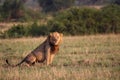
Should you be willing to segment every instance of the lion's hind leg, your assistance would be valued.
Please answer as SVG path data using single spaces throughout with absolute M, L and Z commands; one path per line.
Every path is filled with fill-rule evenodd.
M 27 66 L 31 66 L 35 65 L 36 61 L 36 57 L 31 55 L 29 56 L 27 56 L 25 60 L 25 61 L 27 64 Z

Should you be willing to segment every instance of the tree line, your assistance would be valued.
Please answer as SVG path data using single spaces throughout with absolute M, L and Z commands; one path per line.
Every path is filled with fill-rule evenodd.
M 26 8 L 25 4 L 27 0 L 4 0 L 3 4 L 1 5 L 0 6 L 0 21 L 8 22 L 11 21 L 24 21 L 36 19 L 40 19 L 42 15 L 40 14 L 44 13 L 53 12 L 51 13 L 58 11 L 62 9 L 65 9 L 70 7 L 73 6 L 75 0 L 37 0 L 37 2 L 38 2 L 40 6 L 38 7 L 42 8 L 42 9 L 41 13 L 39 10 L 37 11 L 32 10 L 27 8 L 26 10 L 25 6 Z
M 118 5 L 109 5 L 107 6 L 106 6 L 99 10 L 98 9 L 86 8 L 78 8 L 74 7 L 67 10 L 59 13 L 55 16 L 54 20 L 50 20 L 52 21 L 48 22 L 48 26 L 52 26 L 52 31 L 56 31 L 56 30 L 61 32 L 65 32 L 63 33 L 72 35 L 91 34 L 97 34 L 102 33 L 100 34 L 111 33 L 120 33 L 120 6 Z
M 84 7 L 73 7 L 63 11 L 61 11 L 55 14 L 54 15 L 53 19 L 48 21 L 47 24 L 42 25 L 38 25 L 35 21 L 32 25 L 26 26 L 28 25 L 20 25 L 14 26 L 0 35 L 3 38 L 9 38 L 14 37 L 12 38 L 18 37 L 22 37 L 27 36 L 25 37 L 32 36 L 43 36 L 47 35 L 51 32 L 56 31 L 64 33 L 66 35 L 83 35 L 100 34 L 107 34 L 111 33 L 118 34 L 120 33 L 120 6 L 118 5 L 109 5 L 99 9 L 90 8 Z
M 92 3 L 93 5 L 96 4 L 100 4 L 101 2 L 103 5 L 106 1 L 106 5 L 108 3 L 112 3 L 120 5 L 120 0 L 38 0 L 36 1 L 39 3 L 39 7 L 43 10 L 40 12 L 41 11 L 36 11 L 38 12 L 28 9 L 24 8 L 26 7 L 25 4 L 28 0 L 4 0 L 3 4 L 1 5 L 0 6 L 0 21 L 8 22 L 11 21 L 25 21 L 32 20 L 41 19 L 43 15 L 40 13 L 52 13 L 66 9 L 74 6 L 78 3 L 77 1 L 79 1 L 80 4 L 85 3 L 89 5 L 89 3 Z

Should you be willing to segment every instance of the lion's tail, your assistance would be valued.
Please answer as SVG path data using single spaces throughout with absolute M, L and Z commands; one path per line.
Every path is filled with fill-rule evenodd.
M 19 63 L 15 65 L 10 64 L 8 60 L 6 60 L 6 62 L 9 66 L 14 67 L 21 65 L 24 61 L 23 59 L 20 63 Z

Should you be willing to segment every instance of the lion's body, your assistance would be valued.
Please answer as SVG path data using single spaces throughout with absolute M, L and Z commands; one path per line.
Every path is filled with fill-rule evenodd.
M 22 61 L 16 65 L 11 65 L 12 66 L 16 66 L 20 65 L 24 62 L 26 62 L 29 66 L 35 64 L 37 62 L 41 63 L 39 62 L 45 62 L 45 60 L 47 65 L 51 64 L 55 54 L 59 51 L 59 45 L 62 39 L 62 34 L 58 33 L 59 32 L 55 32 L 51 34 L 50 34 L 46 40 L 35 49 L 24 58 L 23 61 Z M 10 63 L 9 64 L 8 60 L 5 61 L 10 65 Z

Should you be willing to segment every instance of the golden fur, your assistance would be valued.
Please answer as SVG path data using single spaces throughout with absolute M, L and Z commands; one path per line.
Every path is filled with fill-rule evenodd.
M 58 52 L 59 48 L 59 44 L 61 43 L 63 34 L 62 33 L 54 32 L 52 33 L 50 33 L 46 40 L 40 45 L 30 53 L 19 63 L 15 65 L 11 65 L 8 61 L 7 59 L 6 62 L 6 63 L 11 66 L 16 66 L 20 65 L 24 62 L 26 62 L 28 66 L 34 65 L 36 62 L 42 63 L 40 62 L 46 62 L 47 65 L 51 64 L 56 53 Z

